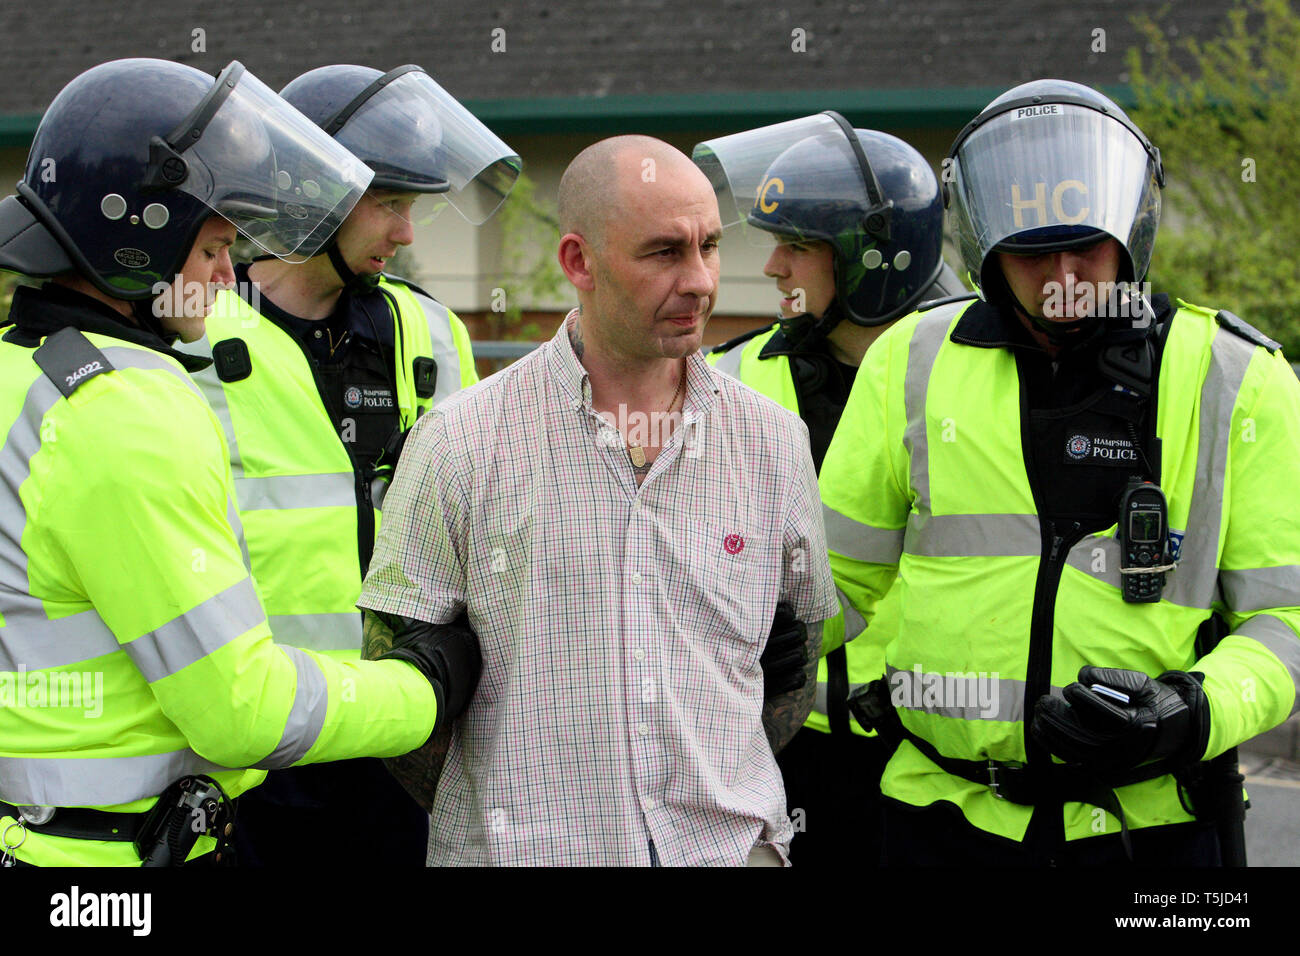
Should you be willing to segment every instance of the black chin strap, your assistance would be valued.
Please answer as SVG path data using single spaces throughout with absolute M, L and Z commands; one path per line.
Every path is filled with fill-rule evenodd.
M 781 327 L 786 337 L 792 344 L 802 348 L 810 348 L 823 339 L 847 317 L 837 295 L 831 302 L 822 316 L 818 317 L 807 312 L 789 319 L 780 319 Z
M 141 300 L 135 300 L 130 303 L 133 317 L 140 326 L 154 334 L 169 346 L 175 343 L 180 334 L 168 331 L 162 324 L 161 320 L 154 313 L 155 298 Z M 170 287 L 164 295 L 172 295 Z
M 374 290 L 378 286 L 380 277 L 378 274 L 370 275 L 360 275 L 352 271 L 345 261 L 338 247 L 336 239 L 332 239 L 326 251 L 330 262 L 339 277 L 343 282 L 345 290 L 351 292 L 365 292 Z
M 1069 322 L 1053 322 L 1044 318 L 1035 317 L 1020 301 L 1010 287 L 1000 269 L 993 269 L 985 282 L 985 299 L 992 305 L 1009 307 L 1018 319 L 1022 317 L 1028 321 L 1031 327 L 1045 335 L 1051 345 L 1061 348 L 1075 348 L 1089 343 L 1100 334 L 1103 324 L 1099 316 L 1089 316 Z

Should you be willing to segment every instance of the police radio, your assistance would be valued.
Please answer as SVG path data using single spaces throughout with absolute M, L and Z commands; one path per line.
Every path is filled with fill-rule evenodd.
M 1165 573 L 1175 567 L 1170 558 L 1168 547 L 1169 528 L 1167 502 L 1159 485 L 1134 478 L 1129 483 L 1121 499 L 1118 527 L 1118 536 L 1122 561 L 1120 569 L 1123 601 L 1131 603 L 1154 603 L 1159 601 L 1165 582 Z

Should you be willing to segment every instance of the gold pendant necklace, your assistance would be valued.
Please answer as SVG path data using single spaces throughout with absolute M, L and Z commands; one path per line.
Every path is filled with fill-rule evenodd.
M 635 468 L 643 468 L 646 464 L 646 458 L 644 446 L 625 438 L 625 442 L 631 462 Z M 671 414 L 684 389 L 686 365 L 685 360 L 683 360 L 678 384 L 667 410 L 666 414 Z

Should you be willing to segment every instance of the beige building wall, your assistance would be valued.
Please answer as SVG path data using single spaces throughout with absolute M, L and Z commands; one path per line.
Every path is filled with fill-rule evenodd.
M 482 227 L 471 226 L 453 209 L 446 207 L 429 226 L 419 228 L 405 267 L 411 278 L 468 321 L 475 338 L 494 338 L 493 307 L 502 305 L 499 290 L 508 287 L 507 260 L 516 265 L 554 258 L 554 244 L 505 235 L 500 213 Z M 761 274 L 771 246 L 762 236 L 747 238 L 745 226 L 733 226 L 725 232 L 722 244 L 722 275 L 718 304 L 706 335 L 706 344 L 718 343 L 775 317 L 779 300 L 772 280 Z M 601 136 L 577 134 L 507 137 L 507 141 L 524 158 L 525 172 L 535 182 L 537 202 L 553 213 L 560 177 L 573 156 Z M 519 304 L 543 337 L 552 334 L 558 318 L 577 302 L 555 267 L 559 294 L 536 297 Z M 896 131 L 924 154 L 938 172 L 951 140 L 949 131 Z M 26 149 L 0 149 L 0 196 L 11 193 L 26 164 Z M 664 137 L 688 154 L 696 142 L 735 131 L 729 128 L 670 134 Z M 513 255 L 507 255 L 507 244 L 523 241 L 525 248 L 509 247 Z
M 484 226 L 474 229 L 449 208 L 429 228 L 420 230 L 412 249 L 414 279 L 469 322 L 477 334 L 493 306 L 493 290 L 507 285 L 503 244 L 508 241 L 501 226 L 500 214 Z M 706 334 L 706 343 L 715 344 L 777 316 L 779 298 L 772 280 L 761 273 L 771 248 L 769 240 L 738 225 L 727 229 L 722 242 L 722 277 L 715 315 Z M 572 157 L 600 136 L 558 135 L 552 136 L 507 137 L 507 141 L 523 157 L 525 172 L 536 185 L 535 199 L 553 212 L 560 178 Z M 555 320 L 577 302 L 566 285 L 561 285 L 560 294 L 519 303 L 540 324 L 543 336 L 551 334 Z M 938 176 L 953 134 L 947 130 L 891 131 L 916 147 L 930 162 Z M 663 137 L 688 154 L 697 142 L 736 130 L 724 129 L 671 134 Z M 527 252 L 516 251 L 515 261 L 554 257 L 555 249 L 532 245 Z M 949 264 L 958 265 L 949 249 Z

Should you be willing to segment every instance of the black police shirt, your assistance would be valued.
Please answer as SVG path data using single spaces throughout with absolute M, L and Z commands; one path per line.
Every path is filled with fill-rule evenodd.
M 263 295 L 257 305 L 262 315 L 293 337 L 305 351 L 320 396 L 341 439 L 359 468 L 371 473 L 386 444 L 400 428 L 394 371 L 394 321 L 386 296 L 378 290 L 357 294 L 344 290 L 331 316 L 321 320 L 306 320 L 284 311 Z M 235 268 L 240 290 L 250 289 L 246 264 Z

